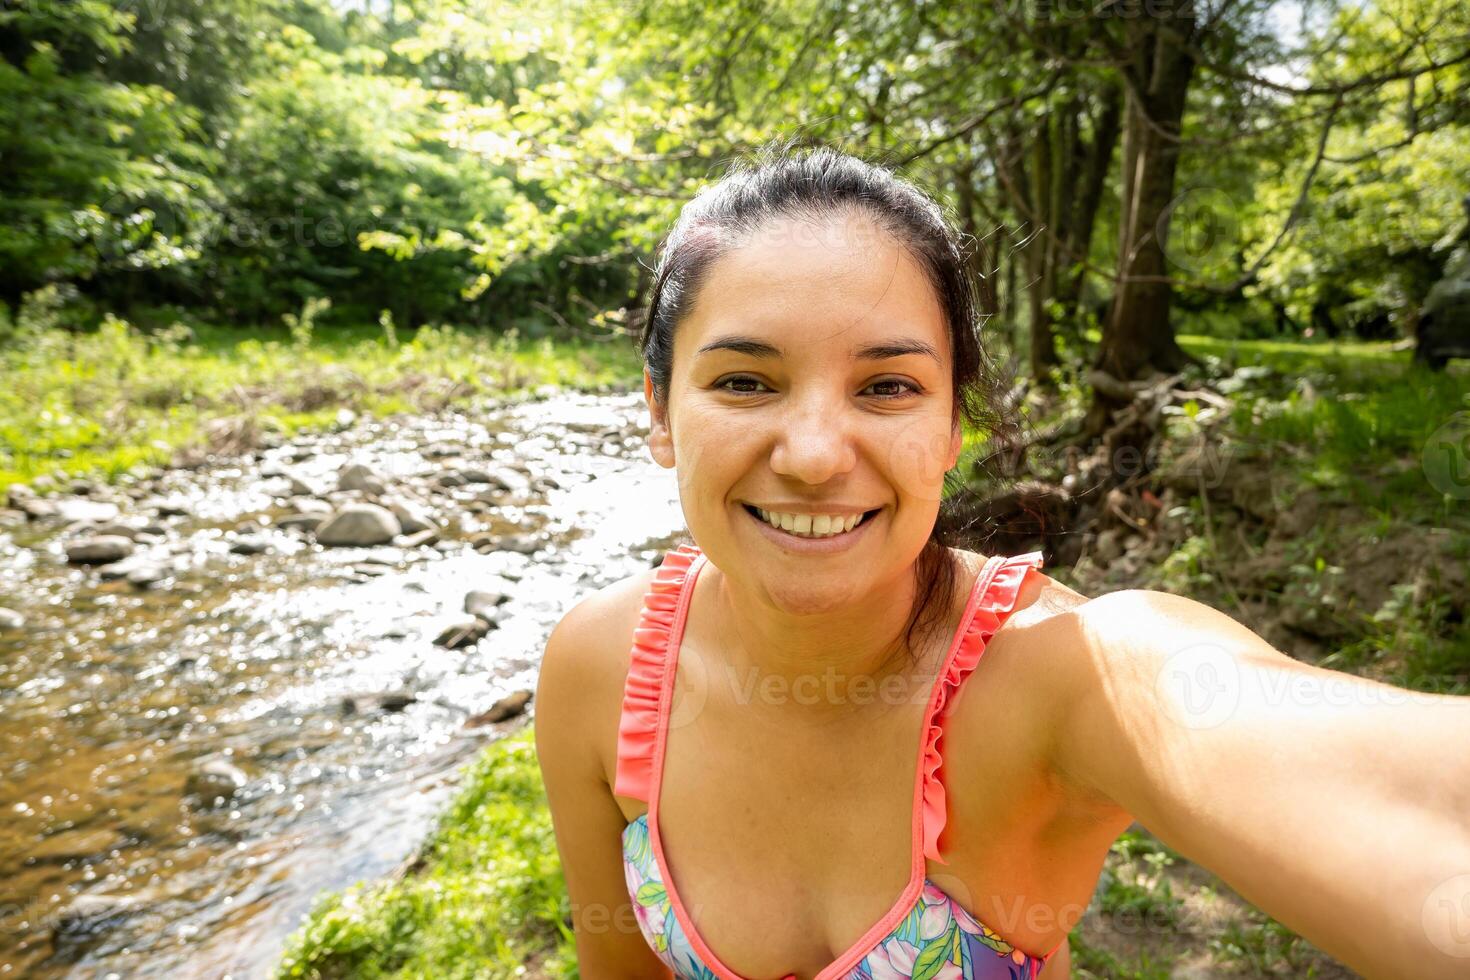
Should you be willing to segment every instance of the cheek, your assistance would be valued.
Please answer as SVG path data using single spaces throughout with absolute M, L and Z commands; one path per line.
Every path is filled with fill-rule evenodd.
M 761 430 L 749 420 L 690 400 L 673 429 L 673 440 L 677 456 L 677 478 L 681 488 L 707 488 L 715 484 L 730 484 L 749 469 L 761 445 Z
M 940 501 L 952 443 L 952 428 L 947 412 L 917 418 L 911 418 L 883 433 L 883 442 L 880 451 L 886 473 L 903 495 L 913 500 L 935 503 Z

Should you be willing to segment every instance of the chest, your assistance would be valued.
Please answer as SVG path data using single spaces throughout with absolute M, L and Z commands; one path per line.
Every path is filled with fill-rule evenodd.
M 848 950 L 894 909 L 915 878 L 916 816 L 921 812 L 918 776 L 925 715 L 935 676 L 918 672 L 893 685 L 877 710 L 854 713 L 854 720 L 794 721 L 800 715 L 753 707 L 736 686 L 709 684 L 694 642 L 685 647 L 666 739 L 657 813 L 658 830 L 676 889 L 706 944 L 731 968 L 746 977 L 813 976 Z M 947 825 L 942 852 L 948 865 L 921 861 L 920 872 L 961 906 L 1003 933 L 1016 932 L 993 922 L 1021 895 L 1036 895 L 1040 816 L 1046 810 L 1045 789 L 1038 780 L 1039 758 L 1012 677 L 981 662 L 941 721 Z M 629 821 L 644 809 L 634 801 L 625 801 Z

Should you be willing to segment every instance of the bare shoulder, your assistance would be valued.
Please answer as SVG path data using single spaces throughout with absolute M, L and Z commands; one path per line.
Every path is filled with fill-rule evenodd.
M 1071 611 L 1090 601 L 1089 597 L 1079 593 L 1040 570 L 1032 570 L 1024 579 L 1011 614 L 1007 621 L 1012 632 L 1020 632 L 1054 617 Z M 973 552 L 956 549 L 960 558 L 977 574 L 985 560 L 984 556 Z
M 611 782 L 616 754 L 617 734 L 631 642 L 640 614 L 643 599 L 656 571 L 650 567 L 584 595 L 565 612 L 547 640 L 538 678 L 535 714 L 539 722 L 545 715 L 556 729 L 554 737 L 574 740 Z
M 1039 624 L 1060 615 L 1069 613 L 1089 603 L 1091 599 L 1039 570 L 1033 570 L 1024 580 L 1011 618 L 1018 628 Z

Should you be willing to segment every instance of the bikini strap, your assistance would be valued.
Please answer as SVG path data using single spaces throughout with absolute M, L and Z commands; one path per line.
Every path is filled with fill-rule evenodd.
M 659 705 L 667 653 L 671 637 L 680 633 L 689 603 L 690 568 L 703 553 L 695 546 L 686 544 L 667 551 L 644 595 L 638 624 L 634 631 L 619 723 L 614 794 L 648 802 L 650 798 L 659 720 Z
M 947 821 L 946 796 L 940 770 L 942 764 L 941 743 L 945 720 L 952 709 L 954 693 L 978 663 L 989 641 L 1012 611 L 1028 571 L 1043 566 L 1042 553 L 1038 551 L 1011 557 L 992 557 L 981 571 L 962 617 L 963 631 L 956 646 L 949 653 L 942 677 L 931 697 L 925 721 L 925 738 L 921 764 L 923 844 L 925 857 L 941 864 L 948 864 L 940 855 L 940 837 Z

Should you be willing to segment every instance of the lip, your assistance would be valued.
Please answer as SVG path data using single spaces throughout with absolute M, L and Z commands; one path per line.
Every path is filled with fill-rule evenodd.
M 797 554 L 808 555 L 824 555 L 844 552 L 858 545 L 865 537 L 870 529 L 883 515 L 883 508 L 875 508 L 879 512 L 863 521 L 851 530 L 838 535 L 821 538 L 802 538 L 777 529 L 746 509 L 746 505 L 737 505 L 742 513 L 757 526 L 757 530 L 773 543 L 784 550 Z M 812 513 L 807 511 L 783 511 L 779 508 L 770 508 L 779 512 L 794 513 Z M 841 511 L 833 511 L 828 513 L 853 513 L 852 509 Z

